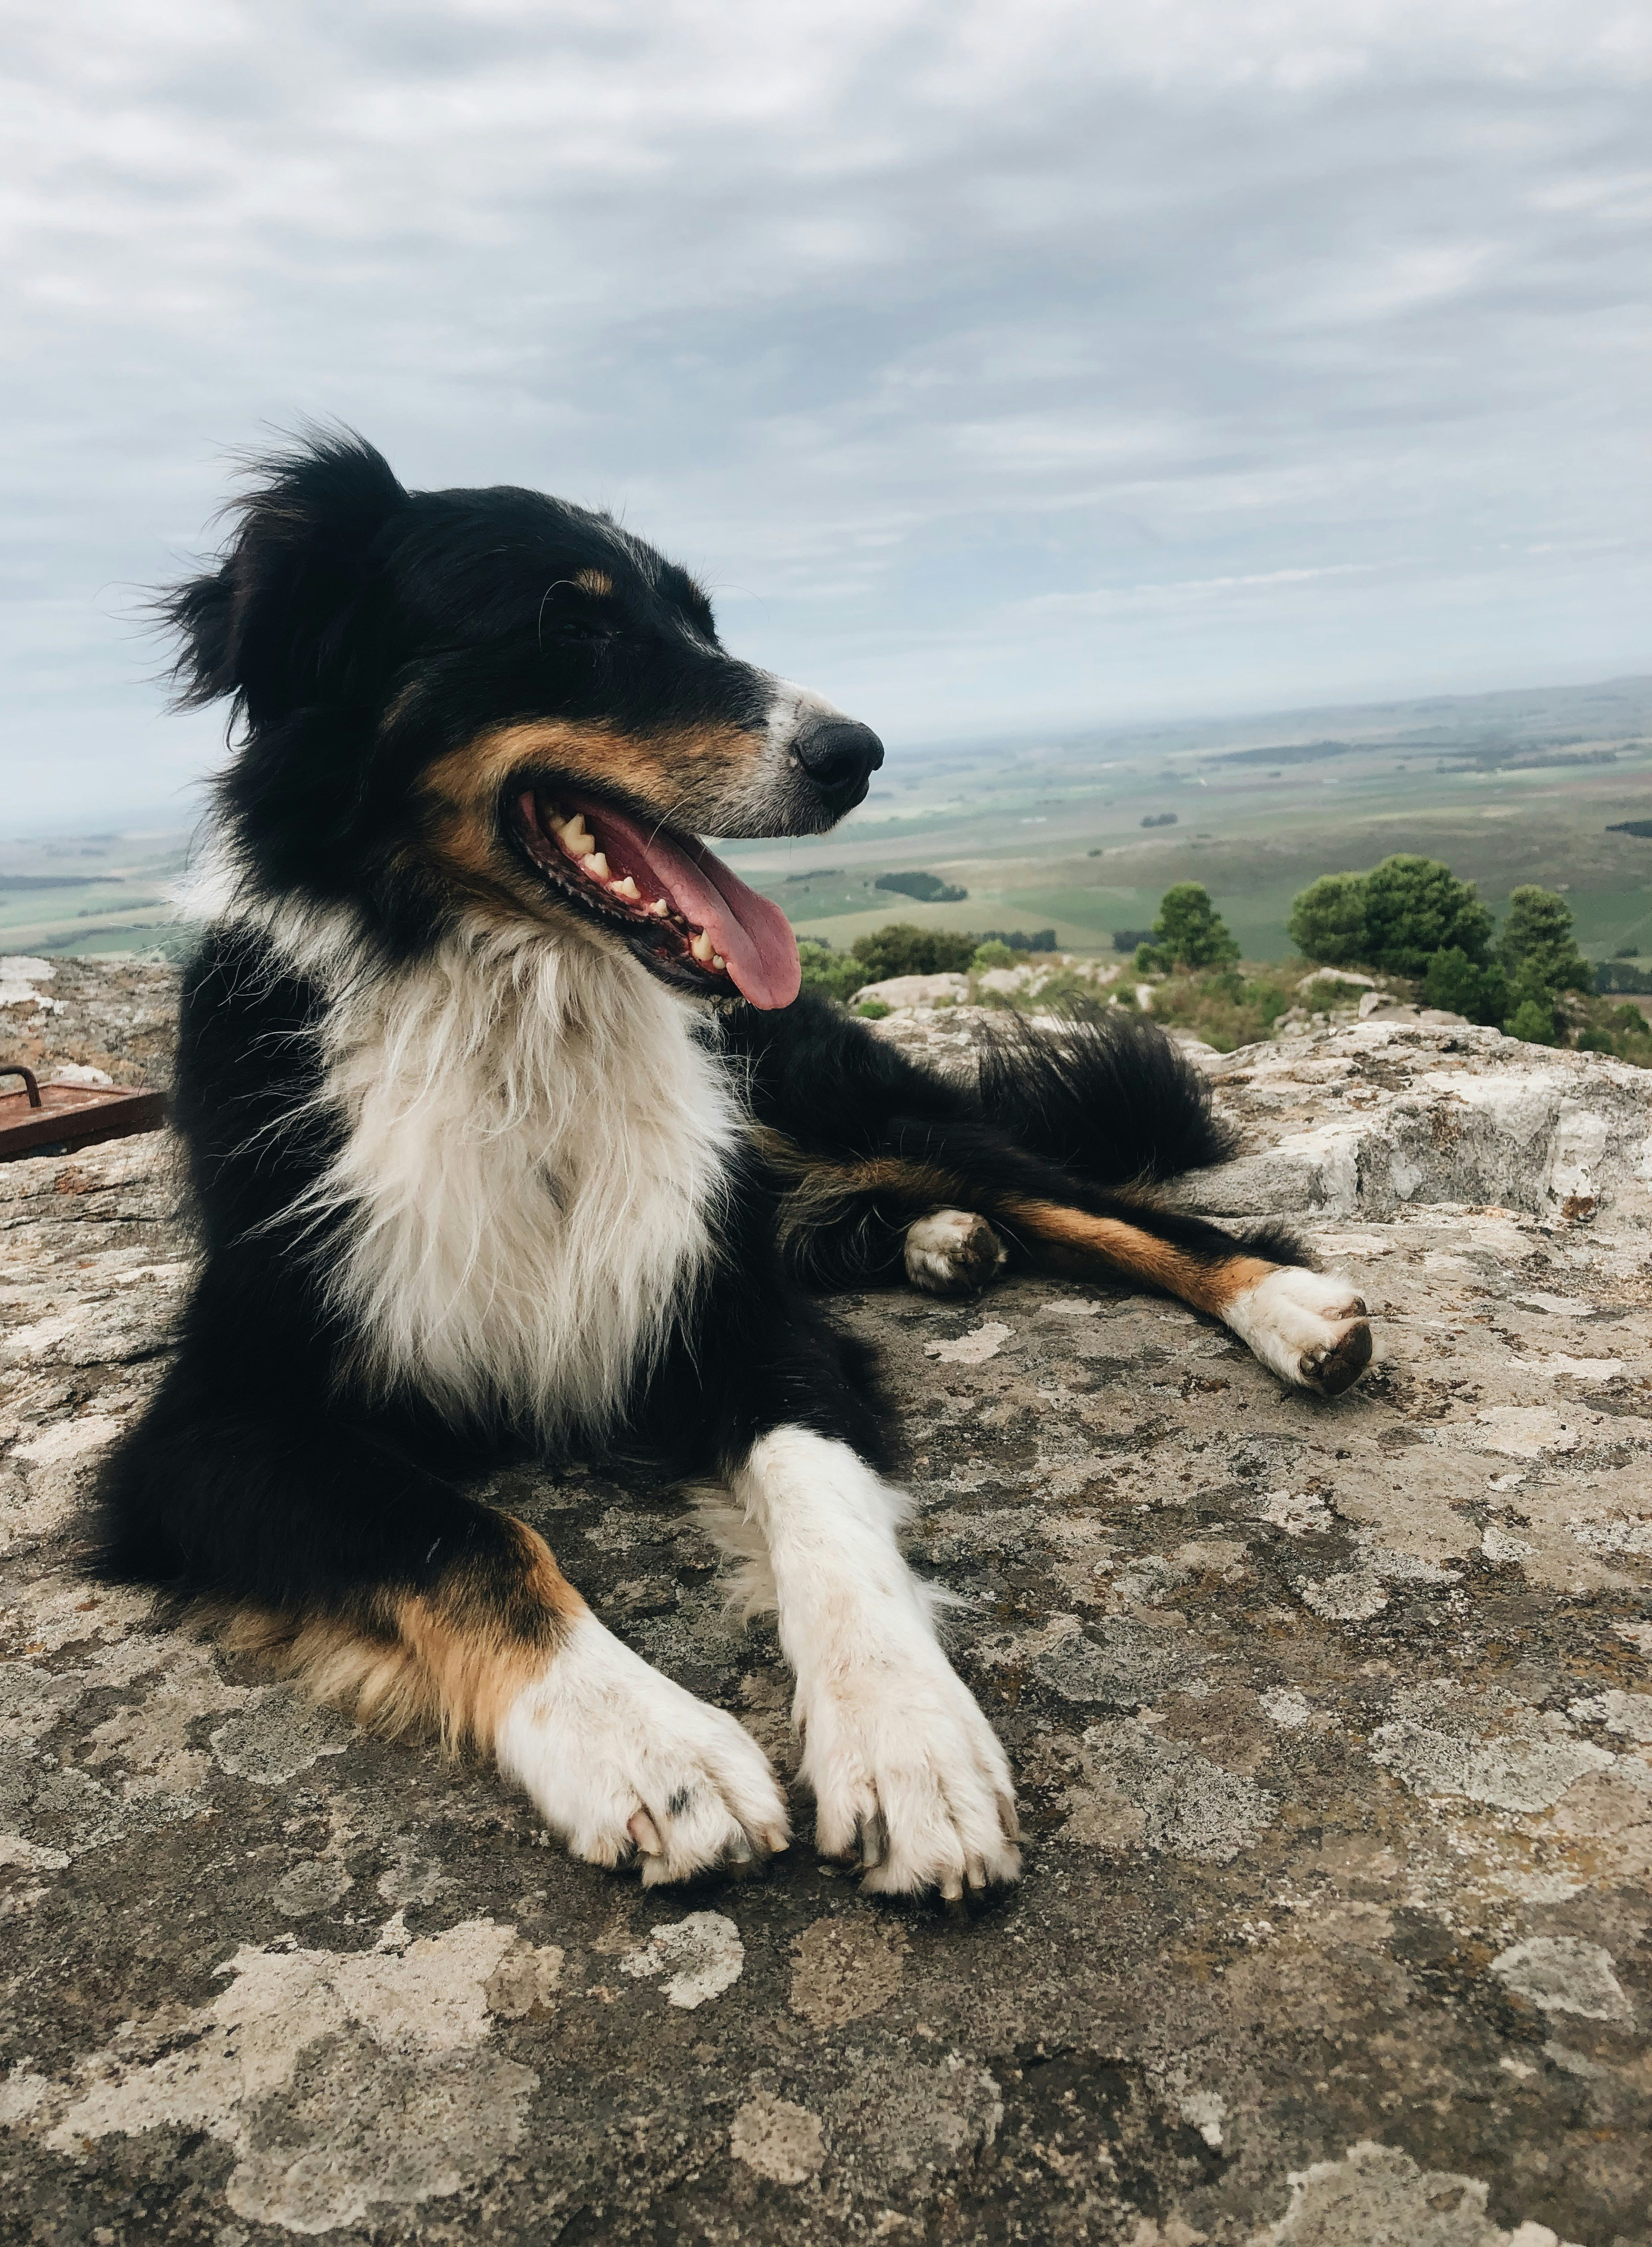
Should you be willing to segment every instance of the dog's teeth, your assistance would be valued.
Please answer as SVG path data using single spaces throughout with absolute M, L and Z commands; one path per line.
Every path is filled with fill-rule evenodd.
M 657 898 L 649 902 L 647 909 L 652 914 L 660 917 L 667 917 L 671 909 L 665 898 Z
M 610 879 L 610 869 L 604 855 L 601 850 L 596 850 L 594 854 L 586 857 L 584 870 L 589 877 L 604 882 Z
M 711 939 L 703 930 L 695 934 L 692 940 L 691 950 L 695 960 L 704 965 L 709 965 L 714 957 L 714 948 Z
M 585 833 L 574 831 L 570 822 L 570 827 L 564 830 L 563 837 L 563 847 L 573 856 L 583 858 L 597 852 L 597 844 L 594 837 Z
M 711 965 L 714 971 L 720 972 L 726 968 L 726 962 L 720 955 L 713 953 Z
M 639 900 L 640 893 L 633 878 L 628 875 L 610 884 L 610 895 L 634 902 Z

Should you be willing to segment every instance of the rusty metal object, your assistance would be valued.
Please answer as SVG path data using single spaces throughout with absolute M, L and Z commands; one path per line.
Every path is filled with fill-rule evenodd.
M 20 1064 L 0 1064 L 0 1078 L 22 1077 L 24 1091 L 0 1094 L 0 1161 L 45 1153 L 161 1128 L 167 1120 L 166 1098 L 160 1091 L 48 1082 L 41 1085 L 32 1072 Z

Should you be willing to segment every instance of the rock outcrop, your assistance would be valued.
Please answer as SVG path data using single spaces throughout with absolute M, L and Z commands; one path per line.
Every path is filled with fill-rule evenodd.
M 1244 1150 L 1184 1192 L 1221 1215 L 1289 1214 L 1368 1294 L 1380 1356 L 1365 1384 L 1331 1405 L 1285 1390 L 1220 1330 L 1171 1302 L 1021 1278 L 966 1304 L 890 1292 L 841 1305 L 890 1369 L 920 1562 L 952 1587 L 955 1655 L 1015 1757 L 1030 1834 L 1027 1880 L 973 1928 L 868 1902 L 801 1846 L 765 1884 L 661 1895 L 567 1863 L 487 1772 L 374 1740 L 72 1567 L 86 1480 L 159 1375 L 188 1258 L 163 1135 L 1 1167 L 0 1806 L 5 2237 L 162 2241 L 499 2239 L 1032 2242 L 1341 2247 L 1641 2247 L 1652 2182 L 1645 2119 L 1652 1991 L 1646 1890 L 1652 1867 L 1652 1246 L 1647 1233 L 1651 1076 L 1469 1029 L 1376 1021 L 1205 1060 Z M 676 1492 L 599 1465 L 501 1478 L 495 1495 L 533 1520 L 612 1626 L 786 1756 L 788 1686 L 772 1637 L 727 1612 L 716 1558 Z M 63 965 L 0 1011 L 10 1049 L 137 1080 L 165 1068 L 167 971 Z M 879 1030 L 963 1063 L 975 1023 L 959 1008 L 889 1017 Z

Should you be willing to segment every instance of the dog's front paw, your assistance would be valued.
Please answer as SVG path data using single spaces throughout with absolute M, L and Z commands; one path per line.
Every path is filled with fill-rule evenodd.
M 915 1221 L 907 1229 L 905 1246 L 905 1268 L 911 1284 L 926 1292 L 945 1297 L 974 1293 L 989 1282 L 1007 1261 L 1007 1252 L 995 1229 L 979 1213 L 945 1208 Z
M 1358 1380 L 1372 1356 L 1372 1341 L 1364 1301 L 1348 1280 L 1294 1267 L 1279 1267 L 1239 1294 L 1223 1312 L 1224 1320 L 1262 1363 L 1289 1383 L 1329 1396 L 1339 1394 Z
M 888 1895 L 935 1890 L 952 1902 L 1019 1877 L 1018 1826 L 1008 1759 L 979 1707 L 932 1640 L 893 1656 L 871 1655 L 799 1684 L 796 1708 L 803 1744 L 802 1772 L 817 1800 L 816 1845 L 823 1855 L 861 1863 L 865 1889 Z
M 788 1846 L 788 1830 L 785 1804 L 764 1753 L 734 1718 L 702 1702 L 645 1663 L 586 1613 L 578 1616 L 541 1676 L 512 1702 L 498 1728 L 495 1748 L 501 1771 L 524 1787 L 550 1829 L 580 1858 L 610 1867 L 640 1858 L 644 1885 L 685 1880 L 715 1868 L 742 1866 Z

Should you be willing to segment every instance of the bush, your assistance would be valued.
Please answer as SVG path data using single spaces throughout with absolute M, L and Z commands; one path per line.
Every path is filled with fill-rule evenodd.
M 1499 1026 L 1511 1011 L 1512 997 L 1507 976 L 1499 966 L 1478 966 L 1460 947 L 1451 946 L 1437 953 L 1429 961 L 1422 987 L 1424 1005 L 1460 1014 L 1471 1021 L 1491 1027 Z
M 1036 932 L 988 930 L 978 932 L 974 942 L 1001 942 L 1015 953 L 1054 952 L 1057 947 L 1055 929 L 1051 927 Z
M 1292 1003 L 1286 987 L 1268 976 L 1248 979 L 1232 968 L 1217 968 L 1174 977 L 1153 988 L 1151 1008 L 1153 1019 L 1165 1026 L 1184 1028 L 1222 1052 L 1265 1039 L 1277 1019 Z
M 863 966 L 862 983 L 877 981 L 898 975 L 966 971 L 981 939 L 979 934 L 923 929 L 914 925 L 896 923 L 857 939 L 852 947 L 853 956 Z
M 1150 929 L 1135 930 L 1116 930 L 1112 932 L 1112 943 L 1115 952 L 1121 954 L 1133 954 L 1142 944 L 1151 943 L 1152 932 Z
M 1367 875 L 1347 873 L 1322 877 L 1294 899 L 1287 933 L 1305 956 L 1328 966 L 1364 966 L 1412 978 L 1424 974 L 1429 959 L 1442 950 L 1458 950 L 1476 966 L 1486 963 L 1494 925 L 1491 913 L 1474 894 L 1473 884 L 1458 882 L 1444 864 L 1404 853 L 1388 857 Z
M 1557 1042 L 1554 1017 L 1552 1007 L 1546 1007 L 1538 1000 L 1529 997 L 1522 1000 L 1503 1027 L 1507 1036 L 1526 1042 L 1551 1046 Z
M 1289 938 L 1304 957 L 1320 965 L 1350 967 L 1362 962 L 1367 955 L 1364 884 L 1367 878 L 1355 872 L 1321 876 L 1294 899 L 1287 926 Z
M 1508 916 L 1498 948 L 1502 962 L 1512 976 L 1553 992 L 1566 990 L 1589 992 L 1594 987 L 1594 971 L 1577 948 L 1573 936 L 1574 917 L 1560 894 L 1527 884 L 1512 891 Z
M 1643 964 L 1620 953 L 1611 960 L 1601 964 L 1595 973 L 1594 989 L 1600 993 L 1652 992 L 1652 964 Z
M 951 884 L 928 871 L 889 872 L 876 878 L 872 885 L 876 889 L 901 893 L 922 902 L 953 902 L 964 900 L 968 895 L 966 889 Z
M 1138 948 L 1135 962 L 1140 973 L 1169 973 L 1172 968 L 1196 969 L 1224 966 L 1239 958 L 1239 948 L 1213 906 L 1204 885 L 1191 882 L 1174 884 L 1164 893 L 1150 943 Z
M 798 942 L 802 987 L 816 990 L 831 998 L 847 1001 L 864 984 L 874 980 L 864 963 L 850 955 L 841 953 L 829 944 L 805 938 Z
M 1574 1042 L 1579 1050 L 1606 1053 L 1642 1068 L 1652 1068 L 1652 1027 L 1639 1007 L 1629 1005 L 1607 1006 L 1594 999 L 1583 1001 L 1584 1024 Z
M 1458 949 L 1478 966 L 1487 961 L 1495 921 L 1475 894 L 1473 885 L 1457 881 L 1446 865 L 1415 855 L 1397 855 L 1387 858 L 1364 879 L 1364 901 L 1369 965 L 1393 973 L 1416 977 L 1424 974 L 1429 958 L 1443 949 Z
M 856 1004 L 851 1010 L 857 1017 L 866 1020 L 879 1020 L 886 1017 L 894 1010 L 884 1001 L 876 999 L 872 999 Z
M 982 943 L 977 946 L 971 961 L 972 968 L 981 971 L 1000 968 L 1013 967 L 1015 964 L 1015 955 L 1008 946 L 994 939 Z

